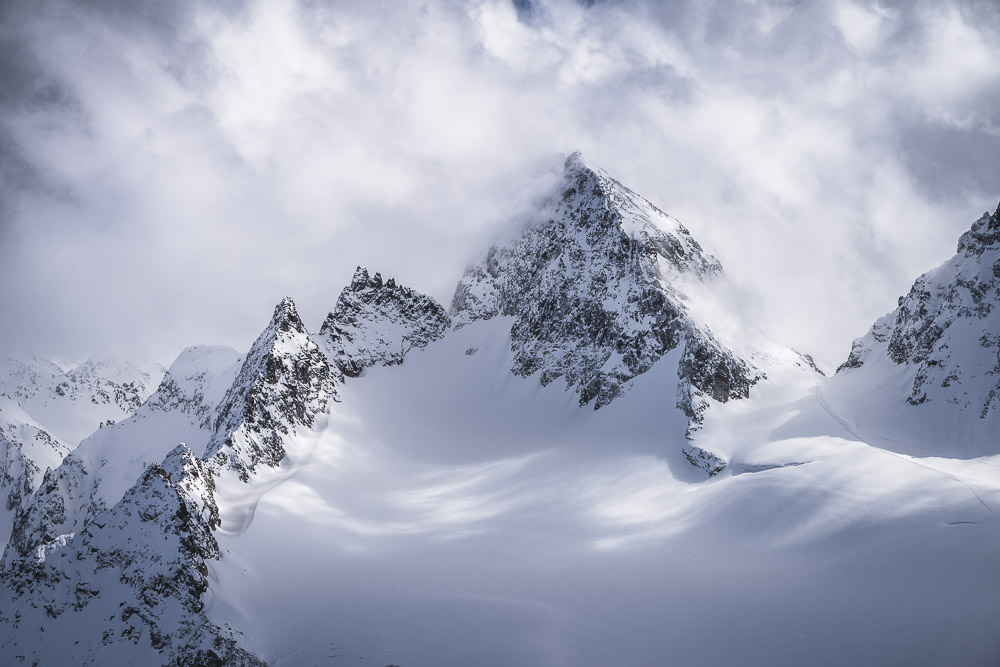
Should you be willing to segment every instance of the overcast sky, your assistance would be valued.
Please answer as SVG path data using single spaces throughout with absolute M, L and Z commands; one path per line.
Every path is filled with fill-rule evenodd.
M 54 2 L 44 0 L 0 4 L 0 347 L 27 348 L 65 360 L 115 352 L 167 361 L 189 343 L 220 343 L 246 350 L 284 294 L 294 297 L 309 327 L 315 331 L 359 263 L 430 294 L 447 305 L 462 270 L 505 222 L 518 217 L 568 152 L 579 151 L 685 224 L 746 291 L 745 315 L 779 340 L 836 365 L 877 316 L 892 309 L 916 276 L 953 255 L 958 236 L 1000 199 L 1000 13 L 996 2 L 873 2 L 855 1 L 663 2 L 523 0 L 388 2 L 257 1 L 221 3 L 140 1 Z

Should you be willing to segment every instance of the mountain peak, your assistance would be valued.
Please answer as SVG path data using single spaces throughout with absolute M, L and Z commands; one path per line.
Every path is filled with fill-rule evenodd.
M 226 451 L 223 456 L 245 481 L 258 465 L 278 466 L 285 454 L 284 441 L 297 427 L 310 427 L 316 415 L 324 410 L 328 401 L 337 399 L 335 386 L 340 379 L 331 369 L 324 355 L 311 339 L 300 318 L 291 299 L 286 297 L 276 306 L 272 320 L 251 347 L 235 380 L 224 396 L 215 420 L 215 431 L 206 451 L 206 458 Z
M 721 264 L 701 247 L 682 225 L 576 152 L 565 161 L 565 181 L 516 238 L 493 246 L 480 263 L 470 266 L 456 290 L 451 308 L 459 327 L 471 321 L 501 315 L 515 318 L 511 331 L 515 375 L 529 376 L 537 372 L 543 386 L 560 377 L 579 392 L 581 404 L 605 405 L 621 394 L 624 385 L 680 344 L 686 347 L 684 382 L 695 385 L 695 393 L 685 392 L 682 409 L 694 419 L 699 418 L 702 393 L 719 401 L 745 397 L 759 375 L 750 365 L 727 351 L 702 324 L 693 319 L 689 299 L 684 296 L 685 286 L 721 275 Z
M 938 267 L 918 277 L 908 294 L 900 298 L 897 309 L 879 319 L 865 336 L 854 341 L 849 358 L 837 371 L 860 370 L 846 375 L 856 378 L 878 374 L 879 364 L 870 362 L 886 357 L 898 366 L 912 384 L 906 402 L 913 407 L 928 403 L 955 414 L 966 412 L 982 419 L 982 429 L 994 428 L 1000 412 L 1000 345 L 1000 259 L 1000 215 L 985 213 L 959 239 L 957 254 Z M 967 428 L 974 430 L 977 420 L 965 420 Z
M 583 171 L 597 172 L 602 171 L 599 167 L 591 162 L 579 151 L 575 151 L 566 158 L 564 165 L 564 171 L 567 175 Z
M 271 326 L 279 328 L 282 332 L 291 330 L 296 332 L 305 334 L 306 330 L 293 301 L 290 297 L 286 296 L 276 305 L 271 322 Z

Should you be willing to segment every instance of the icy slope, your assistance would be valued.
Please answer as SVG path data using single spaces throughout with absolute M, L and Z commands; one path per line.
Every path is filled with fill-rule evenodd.
M 110 359 L 91 358 L 73 369 L 65 372 L 53 363 L 35 355 L 20 355 L 0 360 L 0 394 L 7 394 L 54 436 L 74 447 L 85 437 L 107 422 L 120 420 L 132 414 L 155 389 L 166 371 L 157 364 Z
M 939 453 L 964 457 L 1000 453 L 1000 207 L 993 215 L 985 214 L 960 238 L 956 256 L 917 279 L 909 293 L 899 299 L 899 308 L 879 319 L 865 336 L 854 341 L 849 358 L 823 390 L 831 404 L 855 430 L 879 439 L 882 446 L 912 453 Z
M 720 327 L 707 316 L 723 310 L 710 303 L 723 270 L 717 260 L 706 253 L 682 225 L 575 152 L 565 163 L 564 180 L 541 210 L 516 235 L 493 246 L 480 261 L 470 266 L 455 292 L 451 310 L 456 326 L 501 315 L 515 317 L 509 333 L 515 355 L 511 370 L 522 377 L 537 374 L 543 387 L 557 380 L 577 393 L 581 405 L 592 402 L 597 409 L 620 397 L 629 381 L 647 371 L 666 353 L 681 348 L 677 405 L 697 424 L 711 399 L 718 402 L 749 397 L 751 387 L 766 376 L 753 346 L 738 346 L 735 340 L 719 340 Z

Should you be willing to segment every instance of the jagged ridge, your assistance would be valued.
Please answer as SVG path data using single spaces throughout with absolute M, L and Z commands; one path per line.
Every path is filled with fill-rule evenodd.
M 391 365 L 402 363 L 405 354 L 414 347 L 421 348 L 444 335 L 450 320 L 444 308 L 433 299 L 406 287 L 397 285 L 393 278 L 384 282 L 379 272 L 370 277 L 367 270 L 359 266 L 349 286 L 342 291 L 334 309 L 323 323 L 318 337 L 329 357 L 346 376 L 357 377 L 364 369 L 378 364 Z
M 221 457 L 220 464 L 233 469 L 246 481 L 258 465 L 277 466 L 285 455 L 284 439 L 297 427 L 311 427 L 316 415 L 324 411 L 329 400 L 338 400 L 335 385 L 343 379 L 339 371 L 331 367 L 325 356 L 311 339 L 302 322 L 291 299 L 286 298 L 276 307 L 270 323 L 251 348 L 235 381 L 223 400 L 215 424 L 215 433 L 206 450 L 206 457 Z

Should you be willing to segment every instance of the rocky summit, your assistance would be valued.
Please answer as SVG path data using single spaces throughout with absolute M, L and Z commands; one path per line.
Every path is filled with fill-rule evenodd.
M 562 181 L 545 205 L 513 240 L 492 246 L 482 259 L 469 267 L 455 292 L 450 311 L 457 325 L 498 316 L 511 316 L 511 345 L 516 357 L 512 372 L 523 377 L 537 373 L 542 386 L 560 380 L 579 394 L 580 405 L 605 406 L 623 393 L 626 384 L 675 348 L 682 348 L 677 406 L 693 419 L 699 421 L 710 397 L 719 402 L 748 397 L 751 387 L 764 376 L 752 363 L 721 344 L 708 325 L 693 314 L 687 288 L 693 283 L 709 283 L 723 276 L 721 264 L 701 247 L 684 226 L 589 162 L 578 152 L 566 159 Z
M 348 377 L 357 377 L 367 368 L 376 365 L 393 365 L 402 363 L 404 356 L 410 349 L 421 348 L 442 337 L 450 322 L 446 310 L 431 298 L 399 284 L 393 279 L 383 280 L 379 273 L 370 276 L 367 270 L 359 266 L 350 283 L 341 293 L 334 309 L 324 321 L 317 337 L 336 366 Z

